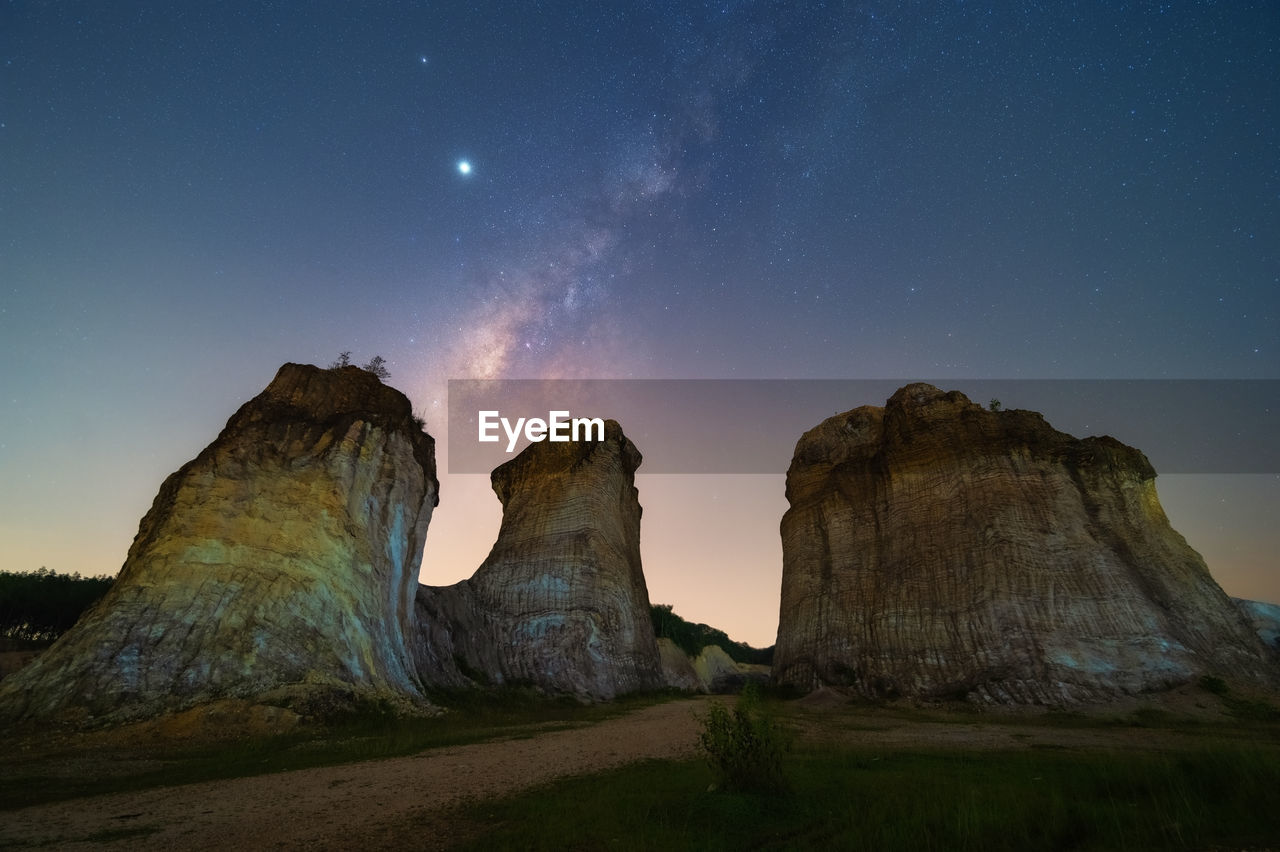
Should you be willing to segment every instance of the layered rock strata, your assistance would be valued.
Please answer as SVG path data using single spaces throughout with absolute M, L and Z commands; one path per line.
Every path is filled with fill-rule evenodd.
M 1271 603 L 1234 598 L 1233 602 L 1243 615 L 1246 621 L 1268 647 L 1280 658 L 1280 605 Z
M 733 660 L 725 650 L 717 645 L 706 645 L 696 656 L 691 657 L 670 639 L 662 638 L 658 640 L 661 661 L 663 681 L 667 687 L 684 691 L 716 694 L 738 692 L 747 684 L 753 682 L 762 686 L 767 685 L 770 679 L 770 667 L 766 665 L 742 663 Z
M 985 410 L 960 394 L 917 383 L 898 390 L 883 408 L 866 406 L 829 418 L 799 439 L 787 477 L 788 509 L 781 524 L 784 561 L 780 621 L 774 664 L 775 680 L 807 689 L 829 684 L 872 697 L 916 696 L 1002 703 L 1070 703 L 1167 688 L 1208 672 L 1269 683 L 1267 652 L 1209 573 L 1202 558 L 1171 528 L 1155 493 L 1155 472 L 1142 453 L 1108 437 L 1077 439 L 1052 429 L 1037 412 Z
M 615 421 L 606 421 L 604 441 L 534 442 L 517 457 L 494 470 L 490 480 L 504 510 L 498 538 L 486 561 L 471 578 L 446 588 L 423 587 L 418 594 L 419 641 L 416 651 L 423 680 L 444 685 L 519 683 L 596 699 L 663 685 L 659 656 L 653 633 L 639 547 L 641 511 L 633 478 L 642 456 Z
M 725 650 L 717 645 L 708 645 L 703 648 L 697 657 L 693 658 L 692 665 L 699 681 L 702 692 L 713 693 L 727 693 L 738 692 L 747 684 L 752 682 L 762 685 L 769 683 L 771 671 L 770 667 L 765 665 L 742 663 L 733 660 Z
M 691 659 L 672 639 L 666 638 L 657 639 L 663 682 L 669 688 L 691 692 L 701 692 L 706 690 Z
M 416 424 L 407 398 L 355 366 L 332 370 L 286 363 L 264 391 L 237 411 L 216 440 L 164 482 L 109 593 L 45 654 L 2 684 L 0 712 L 11 718 L 52 718 L 73 721 L 124 721 L 224 698 L 308 699 L 331 691 L 419 703 L 424 700 L 411 652 L 419 565 L 425 536 L 438 493 L 433 439 Z

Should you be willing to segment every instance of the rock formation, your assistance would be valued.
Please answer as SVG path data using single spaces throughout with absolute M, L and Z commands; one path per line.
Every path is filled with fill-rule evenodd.
M 769 682 L 771 670 L 769 666 L 736 662 L 723 648 L 717 645 L 708 645 L 703 648 L 697 657 L 692 660 L 692 665 L 701 686 L 701 691 L 709 693 L 724 693 L 739 692 L 749 681 L 763 685 Z
M 1262 640 L 1267 647 L 1280 655 L 1280 605 L 1264 602 L 1233 598 L 1232 601 L 1244 616 L 1246 621 Z
M 607 421 L 604 441 L 538 442 L 492 472 L 491 483 L 504 508 L 497 543 L 474 576 L 451 587 L 420 589 L 418 597 L 419 641 L 416 651 L 423 680 L 444 685 L 528 683 L 547 690 L 598 699 L 663 685 L 639 551 L 640 508 L 633 478 L 642 456 L 614 421 Z
M 770 666 L 736 662 L 720 645 L 708 645 L 703 647 L 698 655 L 691 657 L 670 639 L 662 638 L 658 640 L 661 661 L 663 681 L 667 687 L 686 691 L 715 694 L 739 692 L 750 681 L 764 686 L 770 681 Z
M 164 482 L 134 541 L 113 589 L 46 653 L 2 684 L 0 713 L 11 718 L 49 718 L 73 721 L 123 721 L 219 699 L 260 698 L 308 701 L 332 691 L 422 703 L 422 692 L 411 653 L 418 573 L 424 539 L 438 492 L 433 439 L 415 425 L 408 399 L 355 366 L 332 370 L 286 363 L 262 393 L 235 412 L 217 439 Z
M 1210 575 L 1202 559 L 1169 525 L 1156 496 L 1153 469 L 1142 453 L 1108 437 L 1079 440 L 1051 428 L 1038 413 L 1026 411 L 988 411 L 956 393 L 917 383 L 898 390 L 884 408 L 865 406 L 827 419 L 798 440 L 787 478 L 788 509 L 781 523 L 784 562 L 779 632 L 774 662 L 775 680 L 807 689 L 832 684 L 872 697 L 913 696 L 1005 703 L 1069 703 L 1166 688 L 1207 672 L 1258 682 L 1269 680 L 1266 651 Z
M 668 688 L 691 692 L 701 692 L 705 690 L 691 659 L 671 638 L 657 638 L 663 682 Z

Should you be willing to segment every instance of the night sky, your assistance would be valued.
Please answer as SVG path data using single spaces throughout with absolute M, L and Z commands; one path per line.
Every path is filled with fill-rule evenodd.
M 123 3 L 11 1 L 0 7 L 0 540 L 0 569 L 115 573 L 162 479 L 198 452 L 286 360 L 327 364 L 346 349 L 359 364 L 378 353 L 442 442 L 447 378 L 1280 378 L 1280 6 L 1272 2 L 822 3 Z M 782 563 L 777 524 L 785 505 L 781 476 L 638 476 L 650 597 L 760 646 L 773 643 Z M 1160 477 L 1165 508 L 1229 593 L 1280 601 L 1280 478 L 1261 475 Z M 422 569 L 425 583 L 451 583 L 477 568 L 495 538 L 500 510 L 484 476 L 445 475 Z

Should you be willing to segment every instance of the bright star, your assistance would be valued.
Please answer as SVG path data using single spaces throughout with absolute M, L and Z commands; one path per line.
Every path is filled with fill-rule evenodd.
M 462 160 L 458 162 L 457 166 L 459 173 L 465 176 L 470 174 L 472 170 L 471 164 L 466 160 Z

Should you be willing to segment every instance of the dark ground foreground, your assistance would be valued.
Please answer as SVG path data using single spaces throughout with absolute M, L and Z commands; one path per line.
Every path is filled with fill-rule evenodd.
M 610 711 L 516 712 L 479 733 L 464 721 L 420 720 L 409 725 L 437 730 L 421 739 L 401 724 L 259 739 L 229 730 L 221 741 L 207 726 L 158 726 L 99 734 L 10 740 L 0 759 L 0 848 L 234 849 L 657 848 L 1018 848 L 1251 849 L 1280 848 L 1280 723 L 1266 718 L 1242 718 L 1216 694 L 1194 685 L 1161 697 L 1082 712 L 983 713 L 962 709 L 853 706 L 830 693 L 765 706 L 794 733 L 787 764 L 793 792 L 766 798 L 707 791 L 709 772 L 697 755 L 697 732 L 711 698 L 635 701 Z M 1089 821 L 1117 823 L 1099 834 Z M 326 767 L 316 763 L 373 757 Z

